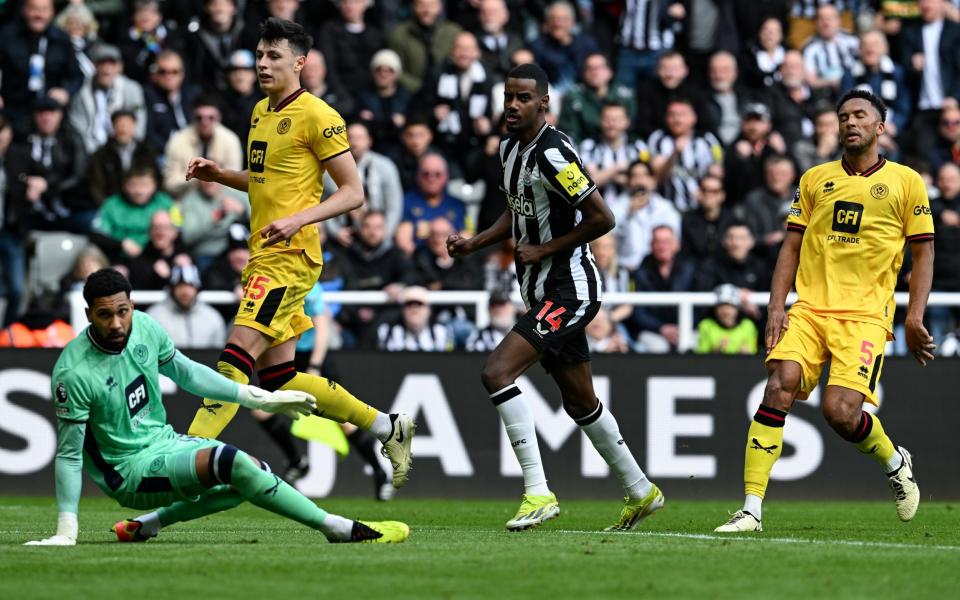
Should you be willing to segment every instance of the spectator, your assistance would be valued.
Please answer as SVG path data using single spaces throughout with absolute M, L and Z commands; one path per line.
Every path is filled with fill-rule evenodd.
M 180 196 L 191 187 L 195 187 L 197 180 L 186 182 L 185 175 L 189 160 L 196 156 L 202 156 L 217 162 L 222 169 L 241 170 L 243 162 L 243 148 L 237 135 L 221 124 L 221 111 L 213 97 L 200 97 L 195 101 L 192 115 L 193 123 L 174 134 L 170 139 L 165 150 L 164 177 L 164 188 L 173 195 Z
M 620 264 L 617 255 L 617 240 L 613 234 L 608 233 L 593 241 L 590 245 L 596 265 L 603 283 L 603 292 L 626 292 L 633 291 L 634 285 L 630 271 Z M 632 314 L 634 308 L 630 305 L 626 304 L 614 307 L 610 312 L 611 319 L 616 323 L 622 322 Z
M 737 82 L 739 77 L 736 59 L 730 52 L 720 51 L 710 57 L 708 69 L 709 87 L 698 112 L 700 128 L 715 133 L 725 147 L 730 145 L 740 136 L 742 120 L 741 115 L 747 106 L 759 98 Z
M 461 232 L 466 229 L 466 209 L 462 202 L 449 194 L 447 190 L 448 174 L 447 163 L 440 154 L 427 153 L 420 161 L 417 177 L 417 187 L 404 195 L 404 211 L 402 219 L 395 236 L 398 248 L 411 257 L 414 250 L 424 246 L 429 235 L 431 221 L 437 217 L 444 217 L 452 224 L 456 231 Z
M 653 229 L 650 253 L 643 261 L 634 276 L 636 292 L 678 292 L 693 291 L 695 286 L 696 265 L 679 255 L 680 243 L 671 227 L 663 225 Z M 632 325 L 639 331 L 638 342 L 645 351 L 663 353 L 677 346 L 679 339 L 679 331 L 677 325 L 677 311 L 675 307 L 637 307 L 632 317 Z
M 242 38 L 253 48 L 259 39 L 260 24 L 268 18 L 273 17 L 281 20 L 292 21 L 302 26 L 307 34 L 312 38 L 315 46 L 320 40 L 317 29 L 312 23 L 322 23 L 328 21 L 334 14 L 325 15 L 325 18 L 313 19 L 309 14 L 311 2 L 304 3 L 301 9 L 301 0 L 264 0 L 258 10 L 247 1 L 246 9 L 243 13 L 245 29 Z M 243 10 L 244 2 L 237 2 L 238 6 Z M 323 3 L 329 5 L 341 3 L 337 2 Z
M 664 127 L 668 102 L 676 98 L 685 98 L 695 100 L 698 96 L 698 91 L 688 80 L 689 71 L 683 55 L 675 51 L 668 51 L 659 56 L 657 63 L 656 79 L 644 89 L 644 101 L 638 104 L 636 116 L 634 120 L 635 128 L 639 135 L 646 138 L 655 131 Z
M 601 134 L 601 113 L 604 106 L 611 104 L 617 104 L 623 107 L 626 114 L 626 127 L 629 128 L 631 120 L 636 112 L 636 101 L 632 90 L 618 84 L 612 84 L 613 74 L 604 55 L 598 52 L 588 55 L 584 60 L 582 82 L 575 85 L 563 96 L 561 111 L 557 127 L 568 135 L 577 143 L 581 143 L 588 139 L 598 139 Z
M 641 161 L 634 161 L 628 169 L 628 193 L 616 198 L 616 204 L 611 203 L 611 209 L 616 219 L 616 227 L 614 231 L 618 244 L 619 264 L 632 271 L 637 269 L 650 251 L 654 231 L 659 227 L 666 226 L 670 228 L 675 238 L 679 240 L 681 232 L 681 216 L 672 203 L 656 193 L 656 181 L 648 164 Z
M 195 102 L 200 93 L 200 87 L 192 83 L 184 84 L 185 78 L 184 64 L 180 54 L 173 50 L 168 49 L 160 52 L 150 69 L 151 75 L 151 83 L 144 91 L 148 110 L 147 131 L 147 139 L 158 153 L 164 152 L 167 144 L 174 133 L 189 126 L 189 119 L 193 112 Z
M 148 142 L 136 139 L 137 125 L 137 114 L 126 110 L 118 110 L 111 114 L 112 134 L 102 146 L 94 152 L 90 160 L 88 181 L 90 198 L 95 206 L 99 207 L 107 197 L 114 195 L 120 191 L 123 173 L 134 167 L 148 167 L 157 170 L 157 153 Z
M 843 149 L 840 143 L 839 132 L 839 121 L 835 109 L 832 105 L 826 104 L 820 109 L 815 118 L 815 131 L 812 140 L 800 140 L 793 146 L 793 154 L 797 160 L 800 171 L 804 172 L 814 166 L 835 160 L 839 160 L 842 155 Z
M 946 163 L 938 170 L 937 187 L 940 192 L 940 197 L 931 201 L 936 231 L 933 288 L 938 291 L 953 292 L 960 292 L 960 166 L 953 163 Z M 934 341 L 939 344 L 945 334 L 956 329 L 957 325 L 958 311 L 956 307 L 931 306 L 927 309 Z
M 748 58 L 744 63 L 744 81 L 753 88 L 768 88 L 774 86 L 779 77 L 779 67 L 783 62 L 786 52 L 784 45 L 783 27 L 780 19 L 773 17 L 768 17 L 763 22 L 758 30 L 756 39 L 750 44 Z
M 501 81 L 505 79 L 507 74 L 512 67 L 511 57 L 514 52 L 524 47 L 524 42 L 522 38 L 507 28 L 511 15 L 505 0 L 480 0 L 478 11 L 478 29 L 474 32 L 480 44 L 481 54 L 481 60 L 487 72 L 494 80 Z
M 441 0 L 413 0 L 411 18 L 398 25 L 389 36 L 389 47 L 397 53 L 401 59 L 402 69 L 399 82 L 412 94 L 419 92 L 425 80 L 434 68 L 447 57 L 457 35 L 461 30 L 460 26 L 447 20 L 442 16 L 443 6 Z
M 766 159 L 771 156 L 786 154 L 787 146 L 781 134 L 773 130 L 771 114 L 767 106 L 761 103 L 750 103 L 745 106 L 739 137 L 732 146 L 733 151 L 726 153 L 725 168 L 725 181 L 728 197 L 734 200 L 734 204 L 742 203 L 748 193 L 763 186 L 763 166 Z
M 121 192 L 106 199 L 98 212 L 93 227 L 95 233 L 100 234 L 96 242 L 109 254 L 117 254 L 120 250 L 126 258 L 134 258 L 140 255 L 149 238 L 150 221 L 154 213 L 160 211 L 169 212 L 173 207 L 173 200 L 165 193 L 158 190 L 155 172 L 152 168 L 140 167 L 132 168 L 124 174 Z
M 187 54 L 190 58 L 190 76 L 193 81 L 203 82 L 207 86 L 219 91 L 226 88 L 226 72 L 230 55 L 237 49 L 255 46 L 256 42 L 249 34 L 245 37 L 243 20 L 238 14 L 236 0 L 205 0 L 203 14 L 196 29 L 192 29 L 186 40 Z
M 65 106 L 83 83 L 83 76 L 75 57 L 73 47 L 67 34 L 52 26 L 54 11 L 53 0 L 24 0 L 20 18 L 15 19 L 0 30 L 0 72 L 3 76 L 0 85 L 0 106 L 9 120 L 21 134 L 30 126 L 29 114 L 35 102 L 50 97 Z
M 762 255 L 771 256 L 779 247 L 785 236 L 785 232 L 782 215 L 787 214 L 796 192 L 796 171 L 791 160 L 786 155 L 771 155 L 764 160 L 763 165 L 764 186 L 754 190 L 747 195 L 744 202 L 744 219 L 760 242 Z
M 122 74 L 123 68 L 120 52 L 114 45 L 99 44 L 90 49 L 90 58 L 95 66 L 95 73 L 92 79 L 86 81 L 70 104 L 68 119 L 74 130 L 83 133 L 84 150 L 91 155 L 106 142 L 112 133 L 111 115 L 118 110 L 133 112 L 136 118 L 135 140 L 143 140 L 146 133 L 146 115 L 144 93 L 140 85 Z
M 430 221 L 430 232 L 425 245 L 415 251 L 413 259 L 420 284 L 431 290 L 478 290 L 483 288 L 483 274 L 475 256 L 452 258 L 447 251 L 446 240 L 455 231 L 449 220 L 443 217 L 438 217 Z
M 597 139 L 584 139 L 580 146 L 580 156 L 591 177 L 604 197 L 610 201 L 626 189 L 628 177 L 628 167 L 635 161 L 649 162 L 650 154 L 645 143 L 641 140 L 629 139 L 627 133 L 631 124 L 626 108 L 622 105 L 614 103 L 605 103 L 601 110 L 600 119 L 601 134 Z
M 215 309 L 197 298 L 202 283 L 196 265 L 176 266 L 171 273 L 169 285 L 169 297 L 159 304 L 154 305 L 147 310 L 147 314 L 154 318 L 168 334 L 176 347 L 182 349 L 205 349 L 222 348 L 226 340 L 226 327 L 223 319 Z
M 618 329 L 609 312 L 606 308 L 601 308 L 596 315 L 585 328 L 585 332 L 590 353 L 626 353 L 630 350 L 628 343 Z
M 386 45 L 382 31 L 377 27 L 366 22 L 365 15 L 371 4 L 372 0 L 341 0 L 337 3 L 340 18 L 327 21 L 321 28 L 318 41 L 320 49 L 327 59 L 329 72 L 328 77 L 333 87 L 348 91 L 355 100 L 357 93 L 371 86 L 373 82 L 368 68 L 375 53 Z
M 194 256 L 201 272 L 228 248 L 229 230 L 236 223 L 245 223 L 249 214 L 249 201 L 246 194 L 218 183 L 201 181 L 196 188 L 188 190 L 180 200 L 179 209 L 183 223 L 181 231 L 181 240 Z
M 130 261 L 130 282 L 136 289 L 155 290 L 165 289 L 170 279 L 173 270 L 176 266 L 192 265 L 192 260 L 183 243 L 169 213 L 165 211 L 156 211 L 150 218 L 148 241 L 141 253 Z
M 8 170 L 10 163 L 8 155 L 13 137 L 12 125 L 0 115 L 0 285 L 5 303 L 3 317 L 0 321 L 0 330 L 16 321 L 23 296 L 26 277 L 25 268 L 26 264 L 25 235 L 27 231 L 26 214 L 28 203 L 24 197 L 18 198 L 11 194 L 8 178 L 12 172 Z
M 785 52 L 784 61 L 780 67 L 780 81 L 771 90 L 770 97 L 775 129 L 781 132 L 788 144 L 792 146 L 802 141 L 807 141 L 814 133 L 814 118 L 820 111 L 819 107 L 823 104 L 829 105 L 831 111 L 835 112 L 829 91 L 812 89 L 807 83 L 807 75 L 801 54 L 793 49 Z
M 411 286 L 404 290 L 402 296 L 402 312 L 399 321 L 381 323 L 377 329 L 377 348 L 382 351 L 394 352 L 400 351 L 443 352 L 453 350 L 453 337 L 448 328 L 441 324 L 431 324 L 431 310 L 426 289 L 418 286 Z
M 938 128 L 938 136 L 935 144 L 926 152 L 930 166 L 934 171 L 938 171 L 942 165 L 949 163 L 960 165 L 960 108 L 948 106 L 941 111 Z
M 256 105 L 264 96 L 257 83 L 254 54 L 249 49 L 235 50 L 231 55 L 228 63 L 226 88 L 222 95 L 223 125 L 239 137 L 242 148 L 246 148 L 250 127 L 251 115 Z M 243 164 L 246 169 L 246 153 L 243 152 Z
M 349 266 L 349 276 L 346 282 L 347 289 L 356 290 L 383 290 L 389 287 L 392 295 L 396 295 L 399 286 L 415 282 L 416 277 L 409 259 L 397 248 L 386 235 L 385 219 L 383 213 L 369 210 L 362 218 L 356 242 L 347 250 L 346 261 Z
M 164 23 L 158 0 L 134 0 L 131 26 L 118 42 L 121 52 L 126 75 L 144 86 L 148 85 L 152 68 L 163 50 L 174 50 L 181 53 L 185 50 L 185 42 L 176 29 L 169 29 Z
M 202 274 L 203 286 L 210 290 L 216 290 L 233 291 L 238 302 L 243 298 L 242 279 L 242 274 L 249 261 L 250 254 L 248 245 L 249 231 L 246 226 L 240 223 L 235 223 L 228 228 L 227 248 Z M 236 310 L 232 310 L 228 316 L 232 317 Z
M 713 175 L 707 175 L 700 181 L 697 198 L 697 208 L 682 214 L 682 253 L 699 264 L 716 255 L 720 250 L 722 233 L 734 219 L 731 209 L 725 205 L 726 194 L 722 179 Z
M 356 163 L 366 198 L 365 205 L 366 209 L 383 213 L 386 220 L 386 237 L 392 240 L 403 214 L 403 191 L 396 166 L 389 158 L 371 150 L 372 142 L 368 129 L 363 123 L 355 122 L 348 125 L 347 134 L 350 149 Z M 335 237 L 342 246 L 348 247 L 352 244 L 354 235 L 359 228 L 359 219 L 365 209 L 358 209 L 339 218 L 331 219 L 324 222 L 328 232 Z M 324 194 L 332 194 L 337 188 L 335 182 L 325 173 Z
M 80 139 L 63 121 L 64 106 L 50 95 L 36 101 L 33 105 L 32 132 L 12 147 L 7 172 L 10 202 L 27 202 L 28 210 L 28 225 L 30 229 L 65 231 L 84 234 L 89 231 L 95 212 L 86 193 L 86 156 Z
M 376 143 L 376 148 L 379 153 L 390 156 L 399 150 L 400 133 L 406 122 L 406 116 L 410 102 L 410 94 L 404 87 L 397 85 L 402 69 L 399 56 L 393 50 L 384 49 L 376 52 L 370 62 L 373 84 L 360 93 L 358 103 L 358 116 L 367 126 Z
M 516 275 L 516 266 L 513 240 L 511 238 L 491 247 L 488 251 L 483 267 L 484 275 L 484 289 L 492 294 L 499 294 L 509 296 L 514 292 L 520 293 Z
M 619 25 L 616 79 L 618 84 L 634 89 L 653 78 L 657 67 L 657 58 L 664 52 L 672 49 L 675 42 L 675 32 L 681 25 L 680 21 L 685 15 L 686 10 L 683 3 L 678 1 L 642 0 L 632 0 L 625 3 Z
M 70 270 L 60 281 L 59 296 L 62 303 L 69 303 L 69 295 L 76 292 L 81 292 L 88 276 L 100 269 L 110 267 L 110 264 L 103 252 L 93 245 L 89 245 L 78 254 Z
M 467 340 L 465 347 L 468 352 L 490 352 L 497 347 L 511 330 L 516 322 L 517 310 L 507 295 L 499 294 L 492 294 L 489 299 L 488 308 L 490 323 L 485 327 L 474 331 Z
M 908 85 L 914 91 L 915 113 L 912 124 L 912 136 L 915 148 L 920 151 L 933 145 L 935 137 L 936 125 L 940 110 L 946 105 L 955 106 L 960 93 L 960 24 L 945 18 L 945 0 L 918 0 L 921 19 L 905 26 L 901 36 L 902 46 L 900 62 L 907 69 Z
M 672 201 L 678 209 L 684 211 L 694 207 L 698 180 L 705 175 L 713 166 L 723 164 L 723 150 L 719 141 L 713 134 L 708 132 L 699 137 L 696 133 L 697 114 L 691 100 L 676 97 L 667 104 L 666 119 L 666 128 L 655 131 L 647 142 L 652 155 L 651 164 L 664 197 Z
M 436 78 L 432 80 L 432 90 L 423 90 L 422 96 L 431 98 L 430 102 L 433 106 L 433 115 L 436 122 L 437 142 L 461 168 L 471 160 L 475 160 L 483 141 L 492 132 L 491 115 L 491 83 L 480 61 L 480 51 L 475 37 L 470 32 L 461 32 L 455 37 L 449 58 L 441 68 Z
M 323 100 L 333 107 L 345 118 L 351 118 L 355 109 L 353 97 L 349 92 L 334 86 L 327 78 L 327 65 L 325 56 L 316 49 L 310 49 L 307 54 L 305 63 L 300 76 L 302 86 L 312 94 Z
M 754 322 L 740 314 L 740 292 L 734 285 L 724 284 L 717 287 L 714 291 L 717 297 L 717 302 L 711 315 L 702 320 L 697 327 L 698 338 L 695 354 L 727 354 L 732 355 L 741 354 L 752 355 L 757 353 L 758 339 L 758 330 Z
M 805 45 L 802 52 L 806 69 L 812 76 L 810 81 L 811 87 L 828 89 L 833 93 L 838 92 L 844 71 L 851 69 L 858 56 L 859 42 L 856 36 L 841 30 L 841 21 L 840 14 L 836 6 L 829 4 L 822 4 L 817 8 L 816 15 L 815 34 Z
M 854 62 L 851 68 L 845 72 L 841 85 L 842 91 L 854 88 L 864 89 L 873 93 L 882 99 L 888 108 L 885 133 L 896 138 L 899 132 L 904 131 L 910 120 L 912 108 L 910 94 L 905 82 L 904 68 L 894 63 L 889 54 L 889 48 L 886 37 L 881 31 L 873 30 L 861 34 L 859 48 L 860 60 Z
M 562 95 L 574 85 L 578 78 L 578 70 L 589 55 L 601 51 L 592 34 L 575 32 L 575 9 L 570 3 L 560 0 L 551 4 L 547 9 L 541 34 L 528 45 L 536 58 L 536 62 L 547 73 L 549 81 Z
M 723 236 L 722 253 L 704 264 L 700 272 L 700 289 L 712 289 L 721 284 L 732 284 L 739 288 L 742 294 L 758 290 L 770 290 L 770 274 L 764 261 L 754 255 L 755 237 L 747 224 L 742 221 L 735 221 L 728 226 Z M 741 307 L 747 315 L 753 318 L 759 317 L 759 312 L 756 306 L 744 302 Z
M 98 34 L 99 25 L 92 11 L 84 4 L 68 4 L 57 16 L 54 21 L 55 26 L 67 34 L 73 48 L 76 61 L 84 79 L 92 78 L 95 70 L 94 64 L 86 53 L 99 42 Z
M 401 145 L 393 159 L 399 170 L 402 187 L 406 193 L 416 188 L 420 162 L 428 153 L 439 153 L 438 149 L 433 145 L 433 133 L 426 121 L 420 118 L 412 118 L 404 124 L 401 135 Z

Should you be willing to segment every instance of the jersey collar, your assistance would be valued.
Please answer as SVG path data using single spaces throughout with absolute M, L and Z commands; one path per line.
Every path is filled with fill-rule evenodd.
M 527 144 L 522 148 L 521 154 L 534 145 L 540 138 L 549 126 L 549 124 L 545 122 L 538 131 L 535 137 Z
M 126 341 L 122 348 L 115 350 L 109 348 L 99 340 L 93 330 L 92 324 L 86 328 L 87 337 L 96 349 L 106 354 L 114 355 L 118 355 L 122 353 L 126 346 Z M 131 323 L 131 329 L 127 337 L 127 341 L 128 343 L 132 332 L 133 325 Z
M 274 112 L 278 112 L 290 104 L 298 98 L 302 94 L 308 90 L 302 87 L 279 102 L 274 108 L 270 109 L 268 104 L 268 110 Z
M 868 177 L 881 169 L 886 164 L 886 159 L 881 155 L 878 160 L 878 161 L 861 173 L 858 173 L 846 162 L 845 157 L 841 157 L 841 165 L 843 169 L 848 176 L 857 176 Z

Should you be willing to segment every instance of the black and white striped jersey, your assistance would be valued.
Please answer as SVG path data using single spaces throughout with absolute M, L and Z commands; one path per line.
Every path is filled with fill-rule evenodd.
M 587 173 L 569 136 L 545 123 L 531 142 L 522 147 L 517 136 L 507 136 L 501 142 L 499 150 L 503 172 L 502 186 L 508 207 L 512 214 L 512 233 L 515 243 L 543 244 L 572 230 L 582 218 L 576 206 L 594 192 L 596 186 Z M 528 309 L 541 301 L 547 292 L 568 293 L 580 301 L 600 301 L 602 293 L 599 273 L 588 244 L 560 252 L 534 265 L 516 265 L 522 297 Z
M 693 136 L 675 163 L 669 176 L 662 185 L 662 195 L 672 201 L 679 211 L 685 211 L 697 207 L 696 196 L 700 179 L 707 174 L 709 167 L 723 162 L 723 149 L 718 137 L 707 131 L 702 136 Z M 675 151 L 675 139 L 666 130 L 660 129 L 651 134 L 647 144 L 652 157 L 669 157 Z
M 648 163 L 650 159 L 650 153 L 644 141 L 629 139 L 625 134 L 619 142 L 618 147 L 614 148 L 602 138 L 596 140 L 588 138 L 582 141 L 579 150 L 582 162 L 587 166 L 588 170 L 606 169 L 618 163 L 628 165 L 638 159 Z M 611 181 L 601 189 L 601 193 L 608 203 L 616 195 L 625 191 L 615 181 Z
M 664 14 L 666 1 L 660 0 L 626 0 L 625 6 L 620 25 L 619 40 L 621 46 L 642 51 L 656 51 L 673 49 L 675 38 L 674 31 L 668 27 L 664 27 Z

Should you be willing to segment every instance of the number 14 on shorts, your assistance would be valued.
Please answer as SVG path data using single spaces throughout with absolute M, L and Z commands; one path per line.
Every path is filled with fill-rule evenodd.
M 549 325 L 552 332 L 558 331 L 562 326 L 561 315 L 566 312 L 566 308 L 561 306 L 550 312 L 554 305 L 553 301 L 547 300 L 535 318 L 539 323 L 544 321 Z M 540 326 L 538 323 L 538 330 Z

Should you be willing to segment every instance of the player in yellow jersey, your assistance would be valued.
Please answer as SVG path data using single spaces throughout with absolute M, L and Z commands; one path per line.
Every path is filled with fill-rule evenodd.
M 899 518 L 906 522 L 915 516 L 920 494 L 913 476 L 911 456 L 904 448 L 894 446 L 877 417 L 863 410 L 864 401 L 877 405 L 876 388 L 882 370 L 884 345 L 892 336 L 895 282 L 902 263 L 905 243 L 910 241 L 913 260 L 909 301 L 905 326 L 907 346 L 922 366 L 933 357 L 934 344 L 921 322 L 932 282 L 934 225 L 924 183 L 917 172 L 879 156 L 878 139 L 885 129 L 886 106 L 875 95 L 855 89 L 842 96 L 837 108 L 841 141 L 844 149 L 842 160 L 813 167 L 803 175 L 788 218 L 787 231 L 772 280 L 766 335 L 768 381 L 763 398 L 748 431 L 744 472 L 746 503 L 717 532 L 761 531 L 761 504 L 773 466 L 782 451 L 784 421 L 796 399 L 804 399 L 816 387 L 824 363 L 831 358 L 829 377 L 822 399 L 822 413 L 836 433 L 882 464 L 893 493 Z M 788 314 L 784 311 L 785 300 L 795 280 L 799 298 Z
M 394 487 L 401 487 L 406 481 L 411 462 L 411 440 L 415 427 L 408 415 L 386 415 L 360 401 L 332 380 L 296 371 L 294 364 L 295 345 L 299 335 L 313 326 L 304 312 L 304 300 L 321 273 L 322 257 L 316 223 L 341 215 L 363 205 L 364 195 L 354 159 L 349 151 L 344 120 L 333 108 L 301 87 L 298 79 L 312 41 L 300 25 L 271 17 L 264 22 L 256 52 L 256 67 L 260 86 L 268 95 L 254 107 L 248 144 L 248 170 L 241 171 L 225 170 L 206 158 L 192 158 L 185 177 L 218 182 L 249 193 L 251 213 L 250 261 L 243 274 L 244 294 L 228 341 L 218 361 L 218 370 L 230 379 L 245 384 L 257 368 L 260 386 L 269 390 L 305 390 L 317 399 L 317 414 L 339 422 L 349 422 L 376 435 L 394 468 Z M 189 429 L 191 435 L 216 438 L 236 413 L 236 406 L 205 400 Z M 339 188 L 321 203 L 323 173 L 328 172 Z

